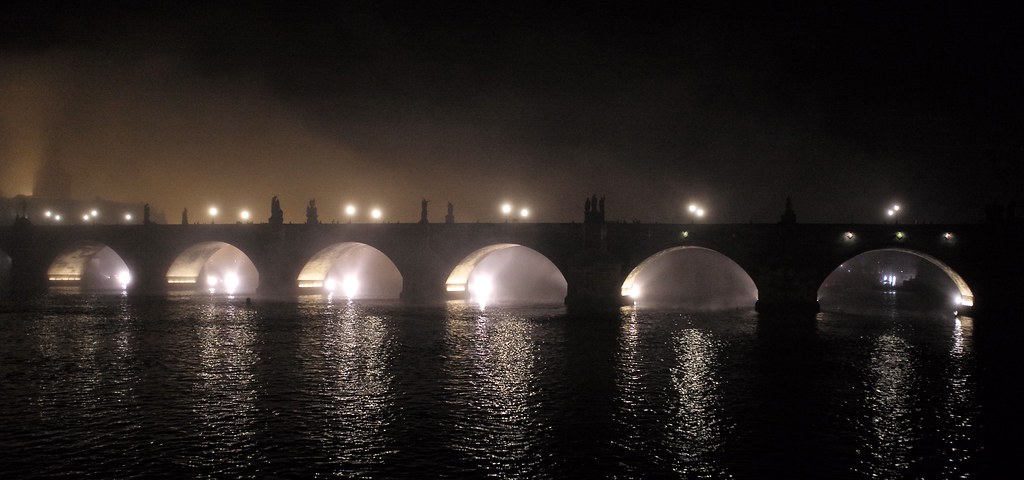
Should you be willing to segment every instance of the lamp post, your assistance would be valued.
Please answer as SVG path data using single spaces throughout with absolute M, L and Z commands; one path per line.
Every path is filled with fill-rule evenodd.
M 251 216 L 249 211 L 247 210 L 242 210 L 240 214 L 241 219 L 243 223 L 249 223 L 250 217 Z
M 520 213 L 520 216 L 521 220 L 525 221 L 529 216 L 530 215 L 530 211 L 526 208 L 522 208 L 519 213 Z
M 348 223 L 352 223 L 353 216 L 355 215 L 356 211 L 357 211 L 355 206 L 350 204 L 345 207 L 345 213 L 347 214 L 348 218 Z
M 895 204 L 887 210 L 887 216 L 892 217 L 894 224 L 898 224 L 898 214 L 901 208 L 899 204 Z
M 371 217 L 375 220 L 381 220 L 382 216 L 382 211 L 378 208 L 374 208 L 371 212 Z
M 505 222 L 508 223 L 509 221 L 509 217 L 512 210 L 512 206 L 510 204 L 506 203 L 501 206 L 501 210 L 505 217 Z
M 700 206 L 696 204 L 690 204 L 687 209 L 691 216 L 691 223 L 695 223 L 697 218 L 702 218 L 705 214 L 705 210 Z
M 208 212 L 211 218 L 211 225 L 215 223 L 215 218 L 218 212 L 218 211 L 217 207 L 210 207 Z

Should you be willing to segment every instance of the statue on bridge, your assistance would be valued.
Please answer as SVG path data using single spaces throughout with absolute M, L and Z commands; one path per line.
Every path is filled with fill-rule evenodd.
M 420 224 L 425 224 L 429 223 L 428 220 L 428 213 L 427 208 L 428 204 L 428 200 L 424 198 L 421 202 L 421 217 L 419 221 Z
M 449 202 L 447 205 L 447 214 L 445 218 L 445 223 L 447 224 L 451 224 L 455 223 L 453 211 L 453 207 L 452 203 Z
M 188 209 L 184 207 L 181 217 L 181 224 L 184 225 L 188 225 L 189 221 L 188 220 Z
M 791 198 L 787 196 L 786 203 L 784 212 L 781 216 L 780 220 L 780 224 L 796 224 L 796 217 L 795 213 L 793 209 Z
M 269 219 L 267 223 L 280 225 L 283 224 L 283 213 L 277 196 L 272 197 L 271 210 L 271 215 Z
M 148 225 L 152 223 L 150 217 L 150 207 L 148 203 L 146 203 L 145 205 L 144 203 L 143 214 L 143 225 Z
M 306 212 L 306 224 L 319 224 L 317 212 L 317 208 L 315 205 L 315 199 L 311 199 L 307 207 Z
M 599 200 L 596 193 L 585 201 L 585 214 L 584 223 L 603 223 L 605 220 L 605 198 L 603 195 Z

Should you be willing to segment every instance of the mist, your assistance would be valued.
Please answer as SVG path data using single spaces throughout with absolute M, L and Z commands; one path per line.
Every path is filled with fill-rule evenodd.
M 940 311 L 945 312 L 955 310 L 960 293 L 955 282 L 940 267 L 921 257 L 910 253 L 894 251 L 873 251 L 861 254 L 846 261 L 832 272 L 824 281 L 818 291 L 819 305 L 826 311 L 876 315 L 894 312 L 925 312 Z
M 664 252 L 641 264 L 633 283 L 633 298 L 636 306 L 691 311 L 706 311 L 753 308 L 757 300 L 757 290 L 753 281 L 743 269 L 729 258 L 715 251 L 702 248 L 682 248 Z
M 403 288 L 403 280 L 400 272 L 391 260 L 384 254 L 371 246 L 363 244 L 343 244 L 350 247 L 340 251 L 334 256 L 323 282 L 323 294 L 340 298 L 355 299 L 399 299 Z
M 193 283 L 175 284 L 171 286 L 176 290 L 221 295 L 254 294 L 259 284 L 259 274 L 253 262 L 239 249 L 229 244 L 222 245 L 203 262 Z
M 73 249 L 66 252 L 51 265 L 50 279 L 50 287 L 60 289 L 71 286 L 71 292 L 109 293 L 125 291 L 132 278 L 131 273 L 128 269 L 127 265 L 115 251 L 108 247 L 97 244 L 88 244 L 78 249 Z M 56 275 L 52 274 L 55 267 L 60 269 L 64 273 Z
M 494 251 L 482 259 L 469 275 L 468 290 L 471 303 L 488 304 L 563 304 L 567 293 L 567 281 L 555 265 L 541 254 L 527 247 L 517 246 Z

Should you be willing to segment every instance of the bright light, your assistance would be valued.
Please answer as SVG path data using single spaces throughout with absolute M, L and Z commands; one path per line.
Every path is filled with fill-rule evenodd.
M 697 211 L 698 207 L 694 204 L 690 204 L 688 207 L 688 211 L 692 213 L 694 213 Z
M 98 215 L 98 211 L 94 209 L 95 210 L 91 210 L 90 215 L 93 217 L 97 217 Z
M 326 291 L 332 292 L 336 289 L 337 285 L 336 281 L 332 278 L 329 278 L 324 281 L 324 287 Z
M 953 238 L 953 234 L 948 232 L 944 234 L 943 237 L 946 240 L 950 240 Z
M 239 277 L 234 273 L 227 273 L 224 278 L 224 284 L 228 294 L 233 294 L 237 289 L 240 283 Z
M 218 280 L 216 276 L 210 275 L 208 276 L 207 277 L 207 285 L 210 287 L 214 287 L 218 284 Z
M 633 285 L 628 292 L 627 295 L 634 300 L 638 299 L 640 295 L 640 289 L 638 285 Z
M 45 215 L 48 219 L 49 218 L 52 216 L 52 212 L 49 210 L 48 209 L 45 213 Z
M 901 240 L 905 238 L 905 236 L 904 232 L 901 231 L 896 233 L 896 238 L 899 240 Z
M 888 216 L 893 216 L 895 213 L 896 212 L 892 209 L 890 209 L 886 211 Z
M 702 209 L 697 209 L 696 212 L 695 211 L 697 217 L 702 217 L 705 215 L 705 211 Z
M 56 214 L 58 215 L 55 215 L 54 220 L 59 222 L 60 221 L 62 220 L 62 216 L 60 214 Z
M 894 212 L 898 212 L 899 211 L 901 207 L 898 205 L 894 205 L 892 209 L 893 209 Z
M 240 214 L 242 220 L 247 222 L 250 218 L 250 212 L 247 210 L 242 210 Z
M 349 205 L 345 207 L 345 213 L 350 216 L 354 215 L 357 211 L 355 206 L 353 205 Z
M 215 216 L 218 214 L 218 210 L 217 207 L 210 207 L 209 210 L 209 215 L 211 216 Z
M 371 212 L 371 217 L 376 220 L 376 219 L 380 219 L 382 215 L 382 213 L 380 209 L 374 208 Z
M 347 298 L 351 300 L 357 293 L 359 289 L 360 285 L 358 278 L 354 275 L 348 275 L 343 279 L 341 288 L 343 293 Z
M 90 216 L 88 214 L 84 214 L 86 215 L 83 215 L 83 220 L 86 221 L 90 220 Z
M 132 220 L 132 216 L 129 212 L 128 214 L 125 214 L 125 219 L 126 221 L 130 221 Z
M 493 282 L 490 276 L 475 276 L 469 286 L 469 290 L 471 295 L 471 301 L 474 301 L 482 307 L 487 304 L 493 291 Z
M 845 234 L 845 238 L 848 240 L 852 240 L 854 237 L 854 233 L 852 232 L 846 232 Z
M 954 298 L 954 304 L 958 306 L 962 306 L 963 304 L 963 297 L 960 295 L 956 295 Z
M 122 271 L 117 274 L 116 278 L 122 289 L 126 289 L 128 284 L 131 282 L 131 277 L 128 271 Z
M 530 213 L 528 209 L 524 208 L 520 210 L 520 216 L 523 218 L 528 218 Z
M 506 203 L 501 206 L 501 210 L 504 214 L 508 215 L 512 210 L 512 206 L 510 204 Z

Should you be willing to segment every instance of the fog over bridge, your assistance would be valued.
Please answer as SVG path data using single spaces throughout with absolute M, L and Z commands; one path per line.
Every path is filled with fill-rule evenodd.
M 356 249 L 371 247 L 391 260 L 401 277 L 401 298 L 430 302 L 464 295 L 473 268 L 491 253 L 515 246 L 527 247 L 546 257 L 563 275 L 567 284 L 566 304 L 575 305 L 613 305 L 627 302 L 639 271 L 657 256 L 688 248 L 710 249 L 732 260 L 749 275 L 757 290 L 759 311 L 818 311 L 818 290 L 827 276 L 846 261 L 866 251 L 892 250 L 915 255 L 941 268 L 957 286 L 962 311 L 975 308 L 1016 309 L 1016 294 L 1024 268 L 1020 250 L 1022 235 L 1018 225 L 799 224 L 791 220 L 773 224 L 652 224 L 607 222 L 589 212 L 583 223 L 522 223 L 299 224 L 79 225 L 31 225 L 28 221 L 0 228 L 0 258 L 6 259 L 10 289 L 19 294 L 43 290 L 54 284 L 81 282 L 90 262 L 106 247 L 114 251 L 126 265 L 132 280 L 126 287 L 129 294 L 163 294 L 181 284 L 198 284 L 204 264 L 224 249 L 236 249 L 250 259 L 258 276 L 255 288 L 257 298 L 288 298 L 324 284 L 332 262 Z

